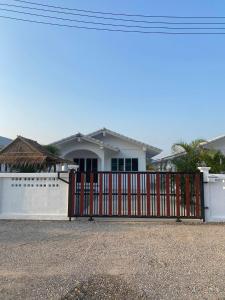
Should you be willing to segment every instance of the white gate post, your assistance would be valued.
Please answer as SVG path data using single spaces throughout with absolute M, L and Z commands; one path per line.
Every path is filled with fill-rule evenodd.
M 203 174 L 203 178 L 204 196 L 204 206 L 205 222 L 209 221 L 210 217 L 210 209 L 209 211 L 210 205 L 210 198 L 209 181 L 209 172 L 211 168 L 212 167 L 198 167 L 198 168 Z
M 209 172 L 211 168 L 212 167 L 198 167 L 199 170 L 201 170 L 199 171 L 203 173 L 204 182 L 209 182 L 209 177 L 208 179 L 209 175 Z

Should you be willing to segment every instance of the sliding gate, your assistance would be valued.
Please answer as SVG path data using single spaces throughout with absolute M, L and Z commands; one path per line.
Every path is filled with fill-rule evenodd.
M 204 219 L 204 211 L 203 178 L 201 173 L 153 172 L 107 172 L 85 173 L 76 172 L 72 170 L 70 174 L 68 213 L 68 218 L 75 217 L 117 217 L 174 218 L 191 218 Z

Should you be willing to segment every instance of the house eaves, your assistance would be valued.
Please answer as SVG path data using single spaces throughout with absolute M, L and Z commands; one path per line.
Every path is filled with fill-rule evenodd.
M 206 146 L 213 144 L 213 143 L 223 139 L 225 139 L 225 137 L 223 134 L 222 136 L 218 136 L 218 137 L 212 139 L 205 142 L 201 143 L 201 146 L 205 147 Z

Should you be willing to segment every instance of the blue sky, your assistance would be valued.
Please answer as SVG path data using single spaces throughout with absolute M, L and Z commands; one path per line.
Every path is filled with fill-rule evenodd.
M 99 32 L 45 26 L 11 21 L 0 19 L 0 112 L 0 135 L 14 138 L 18 133 L 45 144 L 78 132 L 87 133 L 103 126 L 162 148 L 166 153 L 170 152 L 170 145 L 180 140 L 189 141 L 196 138 L 211 138 L 225 133 L 224 115 L 225 111 L 225 36 L 160 36 Z M 47 0 L 38 2 L 84 9 L 134 13 L 177 15 L 220 15 L 225 9 L 225 2 L 220 0 L 209 1 L 205 0 L 174 1 L 116 0 L 111 1 L 89 0 L 75 1 Z

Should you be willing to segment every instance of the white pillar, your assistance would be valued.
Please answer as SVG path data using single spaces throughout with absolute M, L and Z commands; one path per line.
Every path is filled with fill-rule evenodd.
M 100 165 L 99 171 L 105 171 L 105 154 L 104 149 L 105 148 L 101 147 L 101 155 L 99 156 L 101 164 Z
M 210 191 L 209 176 L 209 172 L 211 168 L 209 167 L 198 167 L 199 171 L 203 173 L 204 189 L 204 200 L 205 218 L 205 222 L 208 222 L 212 219 L 210 218 L 211 212 L 210 213 L 211 206 L 211 195 Z
M 198 167 L 199 170 L 201 170 L 199 171 L 203 173 L 203 176 L 204 182 L 209 182 L 209 172 L 211 168 L 212 167 Z

